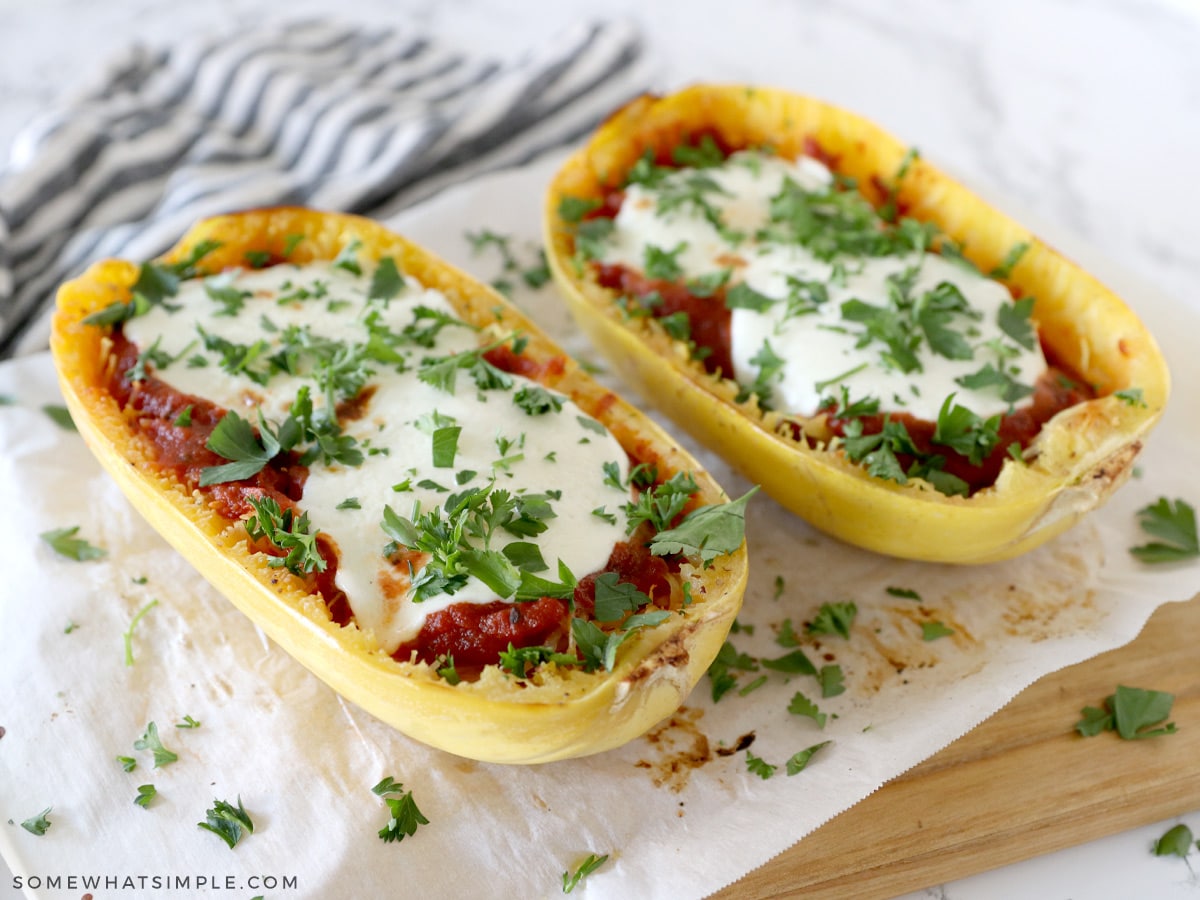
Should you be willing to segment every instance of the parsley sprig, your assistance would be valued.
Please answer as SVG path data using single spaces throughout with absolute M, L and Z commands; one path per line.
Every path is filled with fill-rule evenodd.
M 759 490 L 756 485 L 738 499 L 725 503 L 701 507 L 688 514 L 676 527 L 658 532 L 649 544 L 652 554 L 659 556 L 677 554 L 696 557 L 707 567 L 719 556 L 731 553 L 738 549 L 744 540 L 745 510 L 750 499 Z
M 134 742 L 134 749 L 139 750 L 148 750 L 152 752 L 154 760 L 154 769 L 178 761 L 178 755 L 164 746 L 159 735 L 156 723 L 152 721 L 147 726 L 143 736 Z
M 1085 706 L 1081 712 L 1083 718 L 1076 724 L 1076 730 L 1084 737 L 1094 736 L 1104 731 L 1116 731 L 1121 738 L 1127 740 L 1142 739 L 1170 734 L 1176 731 L 1175 723 L 1167 722 L 1175 696 L 1166 692 L 1135 688 L 1119 685 L 1114 693 L 1105 699 L 1103 708 Z
M 224 800 L 214 800 L 213 807 L 206 811 L 206 821 L 197 823 L 199 828 L 215 834 L 223 840 L 232 851 L 245 833 L 253 833 L 254 826 L 249 814 L 245 811 L 239 794 L 236 807 Z
M 255 512 L 244 522 L 247 533 L 252 540 L 266 539 L 274 546 L 287 552 L 283 557 L 273 556 L 268 559 L 268 566 L 275 568 L 285 567 L 294 574 L 301 575 L 314 571 L 324 571 L 327 564 L 316 543 L 317 531 L 310 531 L 310 523 L 306 512 L 297 516 L 295 508 L 282 509 L 274 498 L 267 496 L 259 497 L 247 496 L 247 500 Z
M 1159 540 L 1131 548 L 1130 553 L 1142 562 L 1153 564 L 1185 561 L 1200 557 L 1200 542 L 1198 538 L 1195 512 L 1192 506 L 1182 499 L 1172 501 L 1165 497 L 1161 497 L 1155 502 L 1138 511 L 1139 524 L 1145 532 Z
M 429 824 L 429 819 L 425 817 L 418 807 L 411 791 L 405 791 L 402 783 L 396 782 L 392 776 L 386 776 L 372 788 L 372 792 L 383 799 L 389 810 L 390 816 L 385 826 L 379 830 L 378 835 L 384 843 L 397 842 L 414 835 L 419 826 Z

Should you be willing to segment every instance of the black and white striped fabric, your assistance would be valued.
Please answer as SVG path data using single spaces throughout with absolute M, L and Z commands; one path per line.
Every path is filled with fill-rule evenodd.
M 648 77 L 636 33 L 624 22 L 583 25 L 513 62 L 473 59 L 417 35 L 310 21 L 184 43 L 165 50 L 131 49 L 99 82 L 62 108 L 44 115 L 20 134 L 7 169 L 0 171 L 0 357 L 44 348 L 55 287 L 94 260 L 110 256 L 143 259 L 165 251 L 192 222 L 203 216 L 263 205 L 298 204 L 383 217 L 446 186 L 486 171 L 519 164 L 581 135 L 644 86 Z

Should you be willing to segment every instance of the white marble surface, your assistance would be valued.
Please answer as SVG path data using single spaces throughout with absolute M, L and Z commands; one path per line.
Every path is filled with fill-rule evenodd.
M 1199 303 L 1200 260 L 1195 211 L 1200 208 L 1200 13 L 1198 0 L 1013 0 L 1003 4 L 979 0 L 911 0 L 905 3 L 742 0 L 734 4 L 692 0 L 608 0 L 603 4 L 546 0 L 345 0 L 295 0 L 266 7 L 251 0 L 209 0 L 202 4 L 125 0 L 0 0 L 0 148 L 5 148 L 37 112 L 91 79 L 113 53 L 135 40 L 157 45 L 184 31 L 291 16 L 328 15 L 425 31 L 477 52 L 506 55 L 550 39 L 572 20 L 625 14 L 641 25 L 664 88 L 696 80 L 742 80 L 773 84 L 827 98 L 875 119 L 983 191 L 1087 240 L 1115 264 L 1185 302 Z M 1175 819 L 909 896 L 969 900 L 1000 898 L 1200 898 L 1200 850 L 1187 861 L 1152 857 L 1149 847 Z M 1183 820 L 1200 834 L 1200 796 Z M 3 878 L 0 896 L 9 896 L 11 879 Z

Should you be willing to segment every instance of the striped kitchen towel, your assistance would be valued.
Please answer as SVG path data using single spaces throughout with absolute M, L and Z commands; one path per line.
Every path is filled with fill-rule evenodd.
M 187 42 L 156 51 L 135 46 L 83 94 L 27 126 L 12 149 L 10 163 L 0 171 L 0 357 L 45 348 L 55 288 L 95 260 L 111 256 L 142 259 L 162 253 L 199 217 L 262 205 L 298 204 L 383 217 L 444 187 L 480 173 L 529 161 L 539 153 L 578 138 L 624 101 L 645 87 L 649 77 L 636 32 L 624 21 L 582 25 L 516 60 L 504 62 L 469 57 L 424 37 L 392 30 L 308 21 Z

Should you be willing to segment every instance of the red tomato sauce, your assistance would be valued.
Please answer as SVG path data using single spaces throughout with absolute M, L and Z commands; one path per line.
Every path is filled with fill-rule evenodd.
M 238 520 L 254 511 L 247 498 L 270 496 L 284 508 L 297 508 L 308 473 L 294 453 L 280 455 L 255 475 L 242 481 L 199 487 L 201 470 L 227 462 L 204 445 L 226 411 L 210 401 L 182 393 L 153 376 L 132 382 L 124 375 L 137 361 L 139 349 L 117 329 L 113 332 L 112 366 L 107 388 L 152 448 L 156 464 L 192 490 L 201 490 L 214 510 L 227 519 Z M 416 639 L 401 646 L 393 656 L 406 662 L 415 650 L 418 658 L 430 663 L 451 655 L 461 674 L 495 662 L 507 647 L 552 646 L 561 651 L 567 648 L 572 604 L 551 597 L 515 604 L 497 600 L 488 604 L 457 603 L 430 615 Z M 653 556 L 641 541 L 617 543 L 603 572 L 613 572 L 651 597 L 653 604 L 667 607 L 671 597 L 671 569 L 663 559 Z M 333 542 L 318 533 L 317 544 L 327 567 L 304 576 L 309 589 L 322 595 L 333 621 L 345 626 L 354 617 L 347 596 L 336 584 L 338 557 Z M 505 371 L 538 380 L 563 373 L 566 359 L 558 355 L 542 363 L 520 355 L 505 344 L 484 354 L 490 363 Z M 574 615 L 590 619 L 593 615 L 596 572 L 581 578 L 573 596 Z M 283 551 L 266 541 L 247 540 L 251 551 L 280 556 Z M 175 425 L 176 418 L 190 405 L 191 425 Z M 344 411 L 352 416 L 357 408 L 352 400 Z

